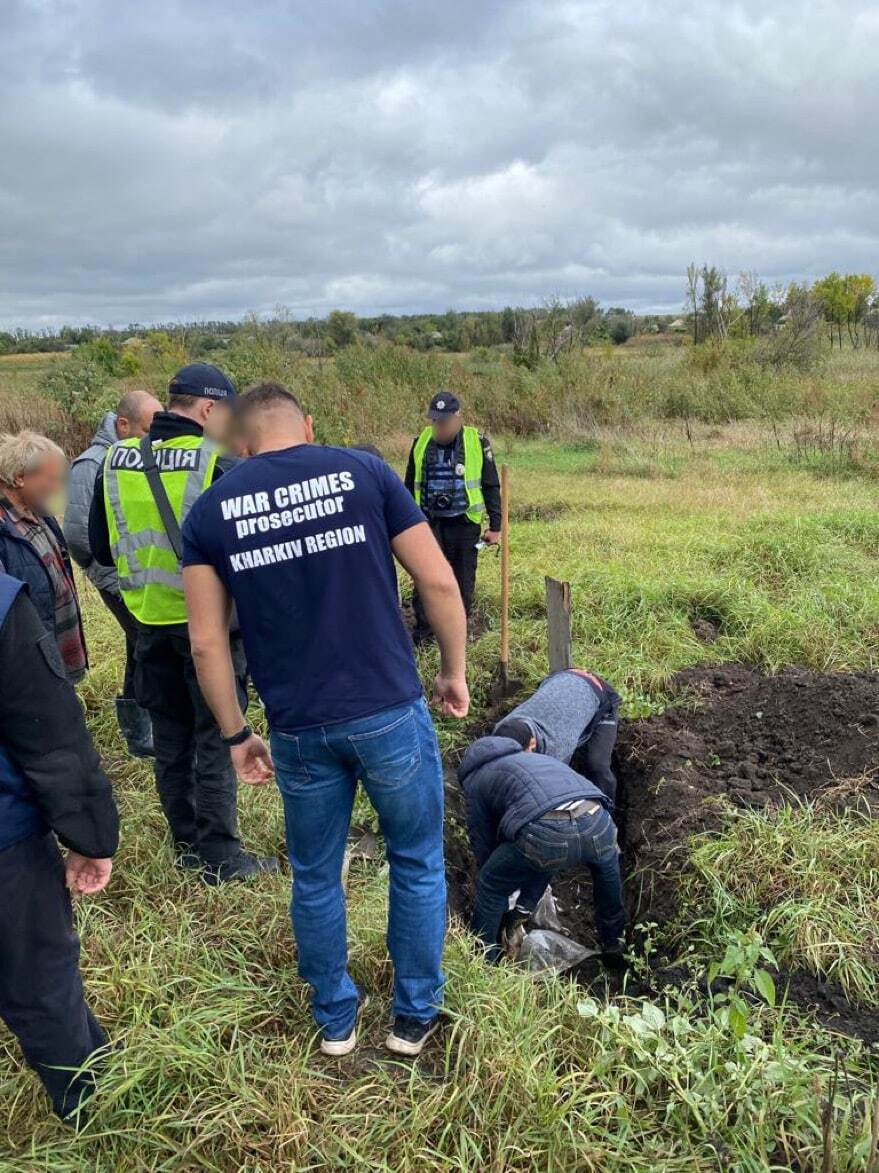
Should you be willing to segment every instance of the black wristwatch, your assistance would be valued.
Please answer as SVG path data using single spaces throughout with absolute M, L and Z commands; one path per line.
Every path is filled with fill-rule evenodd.
M 235 734 L 229 737 L 221 736 L 221 740 L 226 747 L 232 748 L 242 744 L 252 736 L 252 728 L 246 723 L 241 730 Z

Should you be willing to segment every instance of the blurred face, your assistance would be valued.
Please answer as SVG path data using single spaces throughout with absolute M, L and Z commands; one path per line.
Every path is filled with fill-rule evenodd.
M 459 412 L 433 421 L 432 426 L 434 439 L 440 444 L 447 444 L 454 440 L 464 423 Z
M 13 486 L 22 505 L 33 514 L 51 513 L 54 501 L 61 495 L 65 484 L 67 467 L 66 462 L 61 456 L 47 455 L 35 470 L 19 474 Z
M 221 445 L 226 443 L 231 431 L 232 414 L 230 406 L 226 403 L 210 400 L 204 400 L 205 412 L 203 427 L 205 434 L 208 438 Z

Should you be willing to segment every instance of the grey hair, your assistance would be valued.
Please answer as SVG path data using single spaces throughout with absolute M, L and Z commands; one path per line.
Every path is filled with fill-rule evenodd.
M 36 470 L 47 456 L 57 456 L 66 461 L 66 457 L 62 449 L 51 439 L 34 431 L 24 430 L 17 434 L 0 434 L 0 483 L 14 487 L 16 477 Z

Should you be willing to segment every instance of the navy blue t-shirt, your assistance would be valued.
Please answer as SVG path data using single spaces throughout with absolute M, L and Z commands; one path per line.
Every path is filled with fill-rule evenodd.
M 249 458 L 219 479 L 193 506 L 183 526 L 183 566 L 206 564 L 214 567 L 236 604 L 251 677 L 265 705 L 272 729 L 286 732 L 353 719 L 415 699 L 423 693 L 412 647 L 401 618 L 391 540 L 425 518 L 393 470 L 380 458 L 358 451 L 305 444 Z

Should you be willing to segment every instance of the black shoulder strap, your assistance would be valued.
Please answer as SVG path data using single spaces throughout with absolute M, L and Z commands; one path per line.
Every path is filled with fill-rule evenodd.
M 180 526 L 169 500 L 157 466 L 151 441 L 148 435 L 141 438 L 139 446 L 144 470 L 150 490 L 159 513 L 167 536 L 177 558 L 182 560 L 183 548 Z

